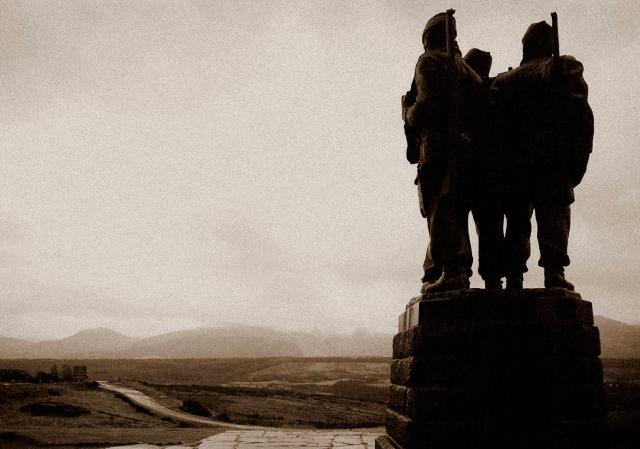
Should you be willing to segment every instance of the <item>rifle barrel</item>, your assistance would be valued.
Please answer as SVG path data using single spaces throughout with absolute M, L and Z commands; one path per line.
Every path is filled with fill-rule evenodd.
M 560 58 L 559 43 L 558 20 L 557 12 L 551 12 L 552 24 L 552 54 L 555 59 Z
M 455 29 L 454 24 L 454 9 L 449 9 L 446 13 L 446 47 L 448 64 L 447 65 L 447 75 L 449 87 L 449 100 L 448 122 L 449 144 L 452 150 L 452 154 L 456 154 L 458 148 L 460 128 L 460 119 L 459 115 L 460 103 L 459 81 L 456 66 Z
M 453 36 L 453 16 L 455 13 L 455 9 L 450 9 L 446 11 L 446 49 L 449 59 L 455 59 L 455 54 L 454 43 L 455 39 Z

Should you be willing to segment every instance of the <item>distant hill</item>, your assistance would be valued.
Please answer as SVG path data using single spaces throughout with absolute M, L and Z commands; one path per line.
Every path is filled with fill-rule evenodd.
M 68 357 L 71 355 L 77 355 L 83 358 L 100 357 L 106 354 L 116 354 L 124 350 L 140 340 L 139 338 L 129 337 L 107 328 L 97 328 L 81 331 L 69 337 L 60 340 L 43 342 L 39 350 L 48 352 L 55 358 Z
M 31 355 L 34 351 L 33 347 L 38 344 L 24 340 L 0 336 L 0 358 L 31 358 Z
M 34 342 L 0 336 L 0 358 L 129 358 L 133 359 L 154 358 L 221 358 L 244 357 L 338 357 L 391 356 L 392 335 L 359 331 L 350 335 L 318 335 L 302 332 L 287 332 L 269 328 L 242 326 L 229 326 L 213 328 L 201 328 L 163 334 L 145 338 L 129 337 L 106 328 L 84 330 L 64 339 L 39 342 Z M 595 321 L 600 330 L 603 358 L 640 358 L 640 325 L 631 325 L 596 315 Z
M 392 352 L 392 334 L 370 333 L 359 331 L 349 335 L 328 335 L 320 336 L 308 333 L 298 332 L 288 333 L 289 338 L 301 348 L 303 357 L 345 357 L 378 356 L 390 357 Z
M 310 333 L 288 332 L 268 328 L 237 326 L 214 328 L 201 328 L 163 334 L 145 338 L 132 338 L 106 328 L 85 330 L 64 339 L 39 342 L 33 342 L 0 336 L 0 358 L 178 358 L 287 357 L 316 356 L 338 357 L 359 356 L 390 356 L 392 335 L 359 332 L 351 335 L 318 336 Z
M 595 316 L 595 324 L 599 327 L 602 351 L 602 357 L 607 358 L 640 358 L 640 325 L 632 325 L 599 316 Z
M 165 358 L 207 358 L 230 357 L 256 357 L 303 356 L 303 350 L 285 333 L 267 328 L 245 327 L 231 327 L 229 328 L 203 328 L 170 333 L 143 339 L 134 345 L 118 355 L 127 358 L 148 358 L 152 357 Z
M 0 337 L 0 358 L 100 358 L 117 354 L 121 352 L 140 339 L 126 336 L 107 328 L 96 328 L 78 332 L 72 336 L 57 340 L 34 342 L 23 340 Z

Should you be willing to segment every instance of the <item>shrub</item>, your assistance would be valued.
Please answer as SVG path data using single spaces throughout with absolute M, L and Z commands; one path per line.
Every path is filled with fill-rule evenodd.
M 76 417 L 90 413 L 90 411 L 82 407 L 66 404 L 42 403 L 33 403 L 21 407 L 21 411 L 29 413 L 33 416 L 46 416 L 69 417 Z
M 191 414 L 206 417 L 212 416 L 210 410 L 200 403 L 194 400 L 190 399 L 182 402 L 181 410 Z

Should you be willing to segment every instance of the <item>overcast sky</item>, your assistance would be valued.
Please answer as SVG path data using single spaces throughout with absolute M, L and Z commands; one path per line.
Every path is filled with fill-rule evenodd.
M 519 63 L 522 35 L 530 23 L 547 19 L 554 9 L 559 13 L 561 51 L 583 61 L 596 121 L 594 152 L 573 208 L 568 275 L 584 298 L 593 302 L 595 313 L 629 322 L 640 322 L 640 178 L 639 173 L 640 1 L 341 1 L 229 1 L 0 1 L 0 335 L 31 338 L 58 338 L 89 327 L 106 326 L 129 335 L 150 335 L 172 330 L 235 323 L 327 332 L 394 332 L 399 312 L 420 287 L 421 265 L 426 243 L 426 224 L 418 212 L 414 167 L 405 160 L 405 144 L 400 113 L 400 96 L 408 89 L 421 48 L 421 30 L 430 15 L 455 6 L 462 52 L 476 46 L 493 53 L 493 75 Z M 525 281 L 528 287 L 543 286 L 535 249 Z M 476 273 L 472 285 L 482 285 Z

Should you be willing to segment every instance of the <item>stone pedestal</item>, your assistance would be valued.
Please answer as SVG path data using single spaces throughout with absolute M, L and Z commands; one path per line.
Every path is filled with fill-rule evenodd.
M 598 447 L 605 414 L 598 328 L 594 327 L 591 303 L 582 300 L 579 294 L 562 289 L 531 289 L 498 292 L 471 289 L 414 298 L 400 317 L 399 332 L 394 338 L 390 396 L 386 422 L 387 435 L 376 439 L 376 449 L 454 448 L 492 448 L 581 449 Z

